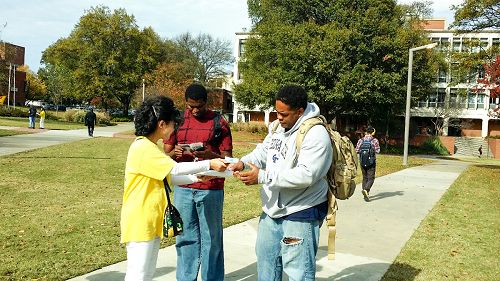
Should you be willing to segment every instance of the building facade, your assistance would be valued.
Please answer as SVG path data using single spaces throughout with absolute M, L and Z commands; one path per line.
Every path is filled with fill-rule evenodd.
M 24 106 L 26 99 L 26 73 L 17 69 L 24 64 L 25 56 L 25 48 L 23 47 L 4 42 L 0 42 L 0 100 L 0 104 L 11 106 Z
M 436 82 L 433 86 L 436 92 L 412 106 L 411 112 L 412 122 L 412 135 L 429 135 L 435 127 L 434 122 L 442 122 L 441 135 L 480 137 L 500 135 L 500 121 L 490 113 L 499 108 L 500 102 L 498 97 L 490 97 L 488 88 L 483 87 L 481 91 L 473 90 L 478 87 L 477 79 L 482 79 L 486 73 L 479 71 L 470 74 L 467 81 L 458 81 L 453 69 L 453 64 L 451 61 L 448 69 L 442 69 L 437 73 Z M 437 43 L 436 51 L 445 51 L 445 50 L 465 52 L 479 52 L 481 48 L 486 49 L 500 45 L 500 33 L 493 31 L 487 31 L 470 34 L 455 35 L 451 30 L 445 30 L 445 20 L 427 20 L 423 26 L 428 32 L 430 41 Z M 267 124 L 276 118 L 276 113 L 271 109 L 263 111 L 258 108 L 247 108 L 234 101 L 233 114 L 233 122 L 263 121 Z M 247 32 L 237 32 L 235 38 L 234 50 L 235 60 L 233 75 L 233 83 L 238 84 L 243 79 L 238 67 L 242 55 L 245 51 L 245 42 L 251 34 Z M 354 123 L 351 130 L 356 131 Z M 475 45 L 469 43 L 472 42 L 479 42 Z
M 500 135 L 500 121 L 494 114 L 500 106 L 500 97 L 490 96 L 490 88 L 486 85 L 477 82 L 481 79 L 484 79 L 486 74 L 482 65 L 478 65 L 471 68 L 467 75 L 462 75 L 464 70 L 459 70 L 455 61 L 447 60 L 448 66 L 440 68 L 434 86 L 435 92 L 417 103 L 411 110 L 411 115 L 415 120 L 419 131 L 424 132 L 428 129 L 436 130 L 435 122 L 442 124 L 440 134 L 447 136 L 482 137 Z M 464 34 L 456 34 L 452 31 L 444 29 L 444 20 L 431 20 L 425 28 L 428 32 L 431 41 L 438 44 L 435 48 L 435 51 L 451 53 L 477 53 L 494 47 L 500 48 L 500 33 L 496 31 L 486 31 Z

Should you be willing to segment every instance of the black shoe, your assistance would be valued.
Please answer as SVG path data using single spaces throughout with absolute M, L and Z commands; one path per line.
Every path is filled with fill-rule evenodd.
M 367 203 L 368 202 L 370 201 L 369 194 L 370 193 L 366 190 L 362 190 L 362 195 L 363 193 L 364 199 Z

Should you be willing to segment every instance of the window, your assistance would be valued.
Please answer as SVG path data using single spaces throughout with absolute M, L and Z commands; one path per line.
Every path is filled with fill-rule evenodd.
M 446 92 L 444 88 L 439 88 L 437 92 L 437 107 L 444 107 L 445 100 L 446 96 Z
M 484 103 L 485 99 L 485 95 L 483 94 L 478 94 L 477 97 L 477 109 L 484 109 L 485 105 Z
M 478 77 L 476 78 L 480 79 L 484 79 L 486 74 L 485 71 L 484 66 L 482 65 L 478 65 L 477 69 Z
M 492 109 L 497 108 L 500 103 L 500 98 L 496 98 L 490 97 L 489 100 L 489 108 Z
M 442 68 L 440 68 L 438 74 L 438 82 L 446 82 L 447 78 L 446 75 L 447 77 L 446 69 Z
M 440 38 L 436 37 L 432 38 L 431 37 L 431 41 L 438 44 L 436 48 L 435 47 L 436 51 L 444 51 L 448 49 L 450 44 L 449 43 L 449 38 L 447 37 Z
M 477 96 L 476 93 L 470 92 L 467 95 L 467 108 L 470 109 L 475 109 L 476 107 Z
M 454 37 L 453 40 L 453 51 L 456 52 L 460 52 L 461 50 L 461 42 L 460 38 Z
M 243 53 L 244 55 L 245 49 L 246 39 L 243 39 L 239 40 L 239 57 L 242 57 Z
M 500 38 L 493 38 L 492 41 L 492 47 L 494 47 L 499 48 L 500 46 Z
M 437 100 L 438 96 L 437 93 L 433 93 L 429 95 L 429 105 L 427 106 L 432 107 L 436 107 L 437 105 Z

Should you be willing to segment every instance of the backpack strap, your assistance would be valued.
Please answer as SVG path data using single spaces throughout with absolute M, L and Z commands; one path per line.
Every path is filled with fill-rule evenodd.
M 221 121 L 222 116 L 219 112 L 215 111 L 214 112 L 214 116 L 213 120 L 214 124 L 213 129 L 213 134 L 211 139 L 209 142 L 212 146 L 216 146 L 216 145 L 222 136 L 222 127 L 220 123 Z
M 271 130 L 271 132 L 273 135 L 276 131 L 279 125 L 279 124 L 278 120 L 276 120 L 272 122 L 272 126 L 273 126 Z
M 328 246 L 327 251 L 328 255 L 328 259 L 331 260 L 335 259 L 335 249 L 336 227 L 336 213 L 338 209 L 338 206 L 335 197 L 333 193 L 329 188 L 328 191 L 328 210 L 327 214 L 326 219 L 328 230 Z
M 316 117 L 305 120 L 300 127 L 296 139 L 296 159 L 297 161 L 301 146 L 304 138 L 309 129 L 316 125 L 323 125 L 328 130 L 330 135 L 333 139 L 332 143 L 334 162 L 340 161 L 339 165 L 346 165 L 347 161 L 342 154 L 340 150 L 340 146 L 341 138 L 340 134 L 336 131 L 329 130 L 328 124 L 324 116 L 321 115 Z M 327 251 L 329 260 L 335 259 L 335 249 L 336 227 L 336 214 L 338 207 L 336 199 L 330 187 L 327 194 L 328 202 L 328 210 L 326 218 L 328 230 L 328 246 Z
M 310 118 L 306 120 L 300 125 L 296 138 L 296 157 L 298 157 L 304 138 L 306 134 L 313 126 L 318 125 L 323 125 L 323 127 L 326 123 L 326 119 L 322 116 L 321 115 L 316 117 Z

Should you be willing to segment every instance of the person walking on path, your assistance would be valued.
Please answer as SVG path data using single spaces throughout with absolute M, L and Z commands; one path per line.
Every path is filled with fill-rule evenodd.
M 38 114 L 40 117 L 40 129 L 44 129 L 44 123 L 46 115 L 46 112 L 44 108 L 42 107 L 41 106 L 40 113 Z
M 359 155 L 360 161 L 360 165 L 362 172 L 363 177 L 362 186 L 362 193 L 366 202 L 370 201 L 369 195 L 370 191 L 375 179 L 376 165 L 376 153 L 380 153 L 380 147 L 379 142 L 374 136 L 375 130 L 372 126 L 368 126 L 364 137 L 358 140 L 356 147 L 356 151 Z
M 290 281 L 315 280 L 316 264 L 315 258 L 318 250 L 320 227 L 327 214 L 328 202 L 327 196 L 328 186 L 326 175 L 332 162 L 333 152 L 328 131 L 322 126 L 313 126 L 305 136 L 298 156 L 296 152 L 295 145 L 296 136 L 302 123 L 307 119 L 319 116 L 319 107 L 314 103 L 308 103 L 307 92 L 300 86 L 285 86 L 277 93 L 275 104 L 278 120 L 270 124 L 268 136 L 251 153 L 241 158 L 240 162 L 228 165 L 228 170 L 234 170 L 234 175 L 247 185 L 263 184 L 261 189 L 262 211 L 260 216 L 256 244 L 258 281 L 282 280 L 283 272 L 288 275 Z
M 95 126 L 97 121 L 96 114 L 94 113 L 92 108 L 91 107 L 85 116 L 84 120 L 85 122 L 85 124 L 88 128 L 88 135 L 91 137 L 93 137 L 94 127 Z
M 29 128 L 35 129 L 35 120 L 37 113 L 37 111 L 35 107 L 34 106 L 30 106 L 29 111 Z
M 218 281 L 224 279 L 224 261 L 222 215 L 224 196 L 224 178 L 217 178 L 206 182 L 175 186 L 174 203 L 178 210 L 184 223 L 183 234 L 176 238 L 177 263 L 177 280 L 196 280 L 200 269 L 202 280 Z M 232 139 L 230 129 L 226 120 L 217 113 L 207 108 L 207 90 L 201 84 L 192 84 L 185 90 L 186 109 L 184 116 L 184 121 L 168 140 L 164 140 L 164 150 L 178 162 L 191 162 L 206 159 L 232 157 Z
M 127 265 L 125 281 L 152 280 L 156 268 L 157 258 L 160 246 L 160 240 L 163 235 L 163 222 L 166 205 L 166 196 L 163 181 L 165 177 L 170 184 L 194 183 L 199 180 L 196 176 L 176 177 L 178 175 L 187 175 L 212 169 L 224 172 L 226 165 L 221 159 L 216 159 L 187 163 L 177 163 L 168 156 L 156 145 L 159 139 L 167 139 L 174 129 L 174 124 L 180 120 L 180 116 L 171 99 L 163 96 L 156 96 L 145 99 L 135 117 L 135 133 L 137 137 L 129 149 L 126 163 L 123 201 L 121 213 L 121 243 L 126 243 L 127 259 Z

